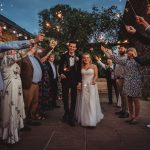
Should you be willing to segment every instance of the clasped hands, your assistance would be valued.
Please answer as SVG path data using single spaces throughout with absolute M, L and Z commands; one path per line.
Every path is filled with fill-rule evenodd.
M 82 90 L 82 83 L 78 83 L 77 88 L 77 90 L 81 91 Z M 96 83 L 96 81 L 94 79 L 91 84 L 91 85 L 95 85 Z M 83 85 L 84 86 L 86 87 L 88 84 L 84 84 L 86 85 Z

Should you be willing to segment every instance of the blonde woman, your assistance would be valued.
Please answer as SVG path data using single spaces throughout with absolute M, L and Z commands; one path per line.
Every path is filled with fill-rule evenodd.
M 126 121 L 130 123 L 131 124 L 137 124 L 138 122 L 140 110 L 140 101 L 142 85 L 140 69 L 139 67 L 141 66 L 133 59 L 137 56 L 137 52 L 135 48 L 129 48 L 127 51 L 127 59 L 122 60 L 117 56 L 112 54 L 111 50 L 107 49 L 102 46 L 101 49 L 107 56 L 112 58 L 115 64 L 116 63 L 124 66 L 124 75 L 125 73 L 124 80 L 124 85 L 123 89 L 126 94 L 128 97 L 128 103 L 130 116 L 129 120 Z
M 90 56 L 88 53 L 84 53 L 82 57 L 82 66 L 81 70 L 82 78 L 82 83 L 80 86 L 78 83 L 77 89 L 79 90 L 77 98 L 76 111 L 76 117 L 79 124 L 80 122 L 82 126 L 88 126 L 95 127 L 98 122 L 100 122 L 101 119 L 103 119 L 103 115 L 101 111 L 100 102 L 99 97 L 98 90 L 96 82 L 98 75 L 98 73 L 97 66 L 93 64 L 92 63 Z

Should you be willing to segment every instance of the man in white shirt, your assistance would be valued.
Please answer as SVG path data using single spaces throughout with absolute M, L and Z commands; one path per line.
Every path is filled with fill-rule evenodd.
M 53 54 L 51 54 L 48 59 L 49 60 L 45 62 L 47 66 L 48 70 L 48 73 L 50 81 L 51 90 L 52 94 L 51 92 L 52 96 L 52 107 L 55 108 L 60 108 L 60 106 L 58 106 L 56 102 L 58 93 L 58 85 L 57 87 L 58 78 L 57 67 L 55 63 L 55 55 Z

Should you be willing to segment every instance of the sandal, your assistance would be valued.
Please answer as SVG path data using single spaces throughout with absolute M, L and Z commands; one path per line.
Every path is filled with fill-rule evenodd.
M 124 122 L 129 123 L 133 121 L 133 117 L 132 119 L 127 120 Z

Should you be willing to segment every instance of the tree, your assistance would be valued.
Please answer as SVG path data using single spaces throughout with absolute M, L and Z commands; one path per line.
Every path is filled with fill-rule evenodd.
M 103 42 L 113 42 L 117 40 L 120 23 L 119 18 L 115 15 L 120 11 L 118 11 L 116 6 L 112 6 L 109 8 L 104 8 L 98 9 L 97 7 L 93 7 L 93 11 L 91 12 L 82 11 L 81 9 L 72 8 L 68 5 L 63 5 L 59 4 L 54 7 L 49 9 L 45 9 L 39 13 L 39 24 L 41 32 L 45 33 L 47 37 L 51 37 L 57 39 L 62 46 L 63 44 L 63 48 L 69 40 L 75 40 L 78 42 L 79 50 L 83 51 L 88 48 L 89 43 L 94 42 L 94 43 Z

